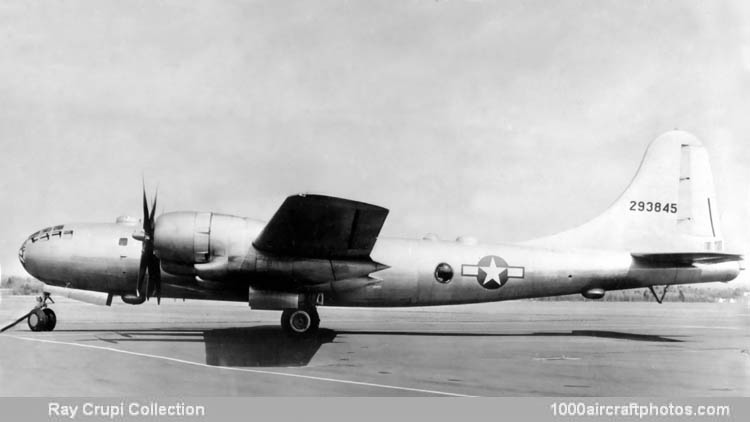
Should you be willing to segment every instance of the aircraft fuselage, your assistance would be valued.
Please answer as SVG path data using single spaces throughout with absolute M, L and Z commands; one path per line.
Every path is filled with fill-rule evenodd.
M 372 263 L 322 259 L 291 259 L 269 255 L 256 249 L 251 243 L 264 224 L 255 220 L 214 214 L 209 248 L 214 258 L 205 263 L 193 264 L 162 259 L 162 297 L 247 301 L 250 287 L 266 291 L 296 291 L 302 293 L 323 293 L 323 305 L 342 306 L 421 306 L 486 302 L 611 290 L 652 286 L 732 280 L 741 270 L 738 262 L 666 266 L 638 262 L 628 251 L 558 250 L 507 244 L 479 244 L 434 240 L 378 239 L 371 253 Z M 139 229 L 135 223 L 99 224 L 65 224 L 57 230 L 35 232 L 23 245 L 19 254 L 28 272 L 47 284 L 119 295 L 133 293 L 135 289 L 142 243 L 132 237 Z M 200 247 L 193 239 L 188 248 L 194 253 Z

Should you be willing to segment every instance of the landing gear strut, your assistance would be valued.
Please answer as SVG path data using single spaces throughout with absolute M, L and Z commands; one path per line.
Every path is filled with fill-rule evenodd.
M 665 296 L 669 287 L 669 285 L 665 285 L 663 289 L 662 293 L 659 297 L 654 289 L 652 285 L 648 287 L 658 304 L 662 303 Z
M 281 324 L 283 329 L 288 333 L 294 335 L 299 336 L 311 333 L 318 329 L 320 323 L 320 319 L 317 310 L 315 306 L 307 306 L 296 309 L 284 309 L 281 318 Z

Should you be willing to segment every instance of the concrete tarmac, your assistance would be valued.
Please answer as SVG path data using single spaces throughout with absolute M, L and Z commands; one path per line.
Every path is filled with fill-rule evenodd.
M 750 306 L 746 304 L 570 302 L 519 301 L 435 308 L 379 309 L 320 308 L 322 330 L 306 340 L 289 338 L 279 327 L 280 312 L 250 311 L 246 304 L 166 300 L 158 307 L 152 302 L 136 307 L 117 303 L 108 308 L 61 299 L 53 306 L 59 321 L 54 332 L 31 333 L 24 322 L 0 335 L 0 396 L 16 396 L 464 396 L 750 396 Z M 33 307 L 34 297 L 8 296 L 0 298 L 0 325 L 6 325 Z

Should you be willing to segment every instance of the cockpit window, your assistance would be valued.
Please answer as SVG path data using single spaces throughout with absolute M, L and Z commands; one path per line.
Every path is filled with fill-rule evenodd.
M 73 230 L 65 230 L 64 232 L 63 230 L 62 236 L 64 239 L 68 239 L 72 238 L 73 234 Z
M 40 231 L 41 234 L 43 234 L 47 233 L 53 229 L 50 227 L 48 227 Z
M 55 230 L 57 231 L 53 231 L 50 236 L 53 237 L 55 237 L 56 236 L 61 238 L 62 232 L 59 230 Z
M 52 230 L 54 231 L 58 231 L 63 229 L 64 225 L 56 225 L 58 226 L 54 226 Z

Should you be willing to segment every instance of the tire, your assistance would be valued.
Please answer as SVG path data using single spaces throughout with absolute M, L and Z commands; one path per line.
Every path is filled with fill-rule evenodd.
M 47 322 L 45 325 L 44 330 L 47 331 L 53 331 L 56 325 L 56 315 L 54 311 L 52 309 L 48 308 L 44 308 L 43 311 L 45 315 L 47 318 Z
M 303 309 L 298 309 L 293 311 L 290 315 L 289 320 L 290 329 L 296 334 L 304 334 L 308 332 L 311 328 L 313 324 L 313 318 L 307 310 Z
M 27 323 L 30 329 L 35 332 L 40 331 L 44 331 L 47 324 L 47 316 L 42 309 L 37 308 L 30 312 L 27 318 Z
M 295 336 L 304 336 L 314 330 L 314 319 L 309 310 L 307 309 L 292 309 L 284 311 L 282 325 L 286 332 Z
M 289 323 L 291 314 L 296 309 L 284 309 L 282 313 L 281 320 L 281 325 L 282 329 L 286 332 L 292 332 L 291 328 Z

